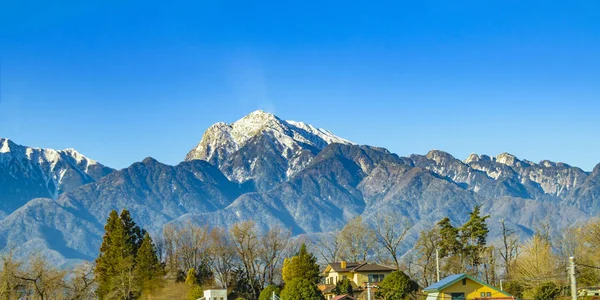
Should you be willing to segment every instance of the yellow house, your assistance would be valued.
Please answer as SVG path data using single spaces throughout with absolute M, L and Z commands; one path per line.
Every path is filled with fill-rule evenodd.
M 506 300 L 511 299 L 515 299 L 512 295 L 499 289 L 494 287 L 466 274 L 454 274 L 456 275 L 451 275 L 432 285 L 422 290 L 427 293 L 427 300 L 468 300 L 501 299 Z
M 328 264 L 324 272 L 324 284 L 320 287 L 326 299 L 331 300 L 335 295 L 333 290 L 338 282 L 346 278 L 352 282 L 353 289 L 358 292 L 365 291 L 367 283 L 371 284 L 373 286 L 382 281 L 386 275 L 396 270 L 395 269 L 375 264 L 365 263 L 354 263 L 343 261 L 340 262 L 332 263 Z

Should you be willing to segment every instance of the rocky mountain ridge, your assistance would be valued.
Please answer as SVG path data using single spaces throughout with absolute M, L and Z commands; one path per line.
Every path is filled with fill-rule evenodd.
M 6 138 L 0 138 L 0 187 L 3 187 L 0 191 L 0 211 L 6 214 L 17 209 L 33 198 L 42 197 L 56 199 L 61 194 L 75 189 L 85 184 L 93 182 L 110 173 L 114 170 L 86 157 L 73 149 L 59 150 L 37 148 L 21 146 Z
M 600 211 L 600 164 L 590 173 L 566 164 L 547 161 L 535 163 L 505 153 L 494 157 L 474 154 L 465 160 L 460 160 L 443 151 L 433 150 L 425 155 L 398 156 L 383 148 L 355 144 L 307 124 L 282 120 L 271 114 L 256 112 L 230 125 L 219 123 L 212 126 L 205 132 L 198 146 L 189 152 L 185 161 L 175 166 L 166 165 L 149 158 L 62 193 L 53 199 L 33 199 L 0 220 L 0 248 L 41 251 L 55 258 L 57 262 L 66 262 L 76 259 L 93 259 L 102 235 L 102 226 L 111 209 L 128 208 L 136 222 L 157 235 L 165 224 L 190 222 L 228 227 L 238 221 L 253 220 L 263 229 L 276 225 L 288 228 L 296 235 L 305 234 L 309 236 L 340 229 L 348 220 L 359 215 L 371 223 L 382 215 L 398 219 L 398 225 L 412 224 L 404 249 L 408 250 L 420 232 L 446 216 L 458 224 L 464 222 L 474 205 L 482 205 L 483 212 L 491 215 L 489 223 L 504 219 L 523 236 L 528 236 L 539 223 L 551 220 L 552 231 L 557 234 L 561 229 L 594 216 Z M 0 163 L 0 174 L 6 174 L 7 164 Z M 491 225 L 492 237 L 498 235 L 497 226 Z

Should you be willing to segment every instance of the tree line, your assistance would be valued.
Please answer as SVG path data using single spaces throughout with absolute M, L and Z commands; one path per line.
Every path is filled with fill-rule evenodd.
M 502 280 L 504 290 L 516 296 L 531 299 L 550 299 L 564 292 L 566 285 L 566 258 L 574 254 L 581 266 L 593 266 L 600 256 L 600 221 L 594 220 L 580 226 L 571 228 L 562 237 L 552 238 L 547 224 L 541 224 L 531 238 L 522 242 L 518 235 L 518 229 L 501 220 L 498 224 L 488 225 L 490 217 L 481 215 L 481 207 L 476 206 L 464 224 L 456 227 L 449 218 L 444 218 L 428 229 L 421 232 L 413 249 L 406 254 L 402 253 L 402 243 L 410 227 L 410 223 L 387 216 L 368 222 L 359 217 L 353 219 L 340 231 L 321 235 L 316 241 L 293 239 L 289 230 L 277 226 L 263 232 L 251 221 L 236 223 L 228 230 L 219 227 L 199 226 L 188 222 L 181 225 L 167 225 L 155 240 L 146 231 L 135 224 L 128 211 L 112 211 L 108 217 L 99 255 L 94 264 L 84 264 L 72 270 L 59 269 L 50 265 L 42 256 L 37 255 L 25 261 L 19 261 L 10 254 L 3 255 L 0 273 L 0 299 L 30 298 L 36 299 L 162 299 L 159 297 L 196 299 L 202 296 L 202 288 L 225 288 L 239 299 L 262 299 L 268 293 L 276 292 L 283 299 L 321 299 L 320 291 L 315 289 L 320 277 L 317 254 L 322 262 L 328 263 L 343 260 L 355 262 L 371 261 L 397 268 L 401 272 L 389 277 L 387 291 L 393 295 L 383 296 L 387 288 L 382 289 L 379 296 L 389 299 L 394 295 L 415 296 L 415 291 L 436 282 L 436 251 L 440 259 L 441 276 L 465 272 L 498 287 Z M 600 274 L 597 269 L 580 267 L 578 279 L 581 285 L 593 285 L 600 281 Z M 501 232 L 499 241 L 488 243 L 489 226 L 498 226 Z M 337 293 L 353 293 L 347 282 L 340 282 L 336 288 Z

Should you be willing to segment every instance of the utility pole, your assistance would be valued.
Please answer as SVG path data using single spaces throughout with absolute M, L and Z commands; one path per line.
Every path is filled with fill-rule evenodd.
M 370 300 L 371 300 L 371 287 L 369 282 L 367 282 L 367 297 L 368 295 L 367 299 Z
M 569 271 L 571 287 L 571 294 L 572 300 L 577 300 L 577 289 L 576 285 L 575 268 L 575 259 L 574 257 L 570 257 L 569 260 L 569 267 L 570 265 Z
M 503 281 L 504 280 L 500 279 L 500 290 L 503 291 Z
M 436 249 L 436 268 L 437 278 L 437 282 L 441 281 L 440 280 L 440 274 L 439 257 L 439 251 L 437 247 Z

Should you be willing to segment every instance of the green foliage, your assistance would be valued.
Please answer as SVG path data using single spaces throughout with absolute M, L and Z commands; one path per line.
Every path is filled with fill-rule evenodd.
M 273 292 L 275 292 L 275 295 L 279 296 L 281 292 L 281 290 L 278 286 L 271 284 L 272 285 L 268 285 L 265 289 L 264 288 L 261 292 L 259 296 L 259 300 L 271 300 Z
M 156 249 L 150 236 L 146 231 L 137 253 L 136 260 L 136 278 L 144 290 L 153 290 L 161 285 L 163 276 L 162 268 L 157 256 Z
M 538 287 L 534 295 L 534 300 L 552 300 L 556 299 L 559 295 L 560 293 L 560 289 L 552 282 L 547 282 Z
M 504 284 L 504 290 L 512 295 L 517 298 L 523 298 L 523 294 L 525 290 L 524 284 L 519 281 L 509 281 Z
M 379 285 L 379 289 L 377 293 L 376 298 L 382 298 L 388 300 L 399 300 L 410 299 L 411 294 L 415 293 L 419 289 L 418 284 L 401 271 L 394 271 L 385 277 L 383 281 Z
M 311 253 L 307 251 L 305 244 L 302 244 L 300 249 L 298 253 L 290 259 L 286 258 L 284 261 L 282 273 L 283 279 L 286 284 L 294 279 L 307 279 L 315 285 L 319 283 L 320 279 L 320 273 L 319 268 L 316 257 Z
M 196 272 L 194 268 L 190 268 L 187 273 L 186 280 L 185 278 L 185 283 L 189 286 L 193 286 L 197 285 L 197 281 Z
M 130 250 L 132 255 L 136 255 L 137 251 L 141 245 L 146 231 L 139 228 L 132 219 L 130 214 L 128 210 L 124 209 L 120 215 L 120 219 L 123 224 L 124 229 L 127 243 L 131 248 Z
M 458 229 L 452 226 L 450 219 L 446 217 L 437 223 L 439 230 L 441 239 L 439 244 L 440 250 L 440 257 L 446 257 L 452 255 L 461 253 L 462 246 L 458 240 L 459 233 Z
M 287 282 L 284 288 L 281 293 L 281 300 L 324 300 L 323 294 L 321 292 L 313 282 L 306 278 L 294 278 Z
M 114 209 L 110 214 L 105 227 L 105 233 L 98 258 L 96 259 L 95 278 L 98 285 L 96 292 L 99 299 L 132 299 L 138 297 L 141 291 L 146 287 L 155 286 L 162 276 L 162 269 L 158 261 L 155 248 L 150 237 L 134 223 L 128 211 L 124 209 L 120 217 Z
M 189 290 L 187 298 L 190 300 L 195 300 L 200 298 L 204 296 L 203 293 L 203 289 L 199 286 L 194 286 Z
M 465 256 L 470 262 L 472 267 L 475 268 L 481 263 L 481 255 L 484 251 L 486 247 L 486 241 L 489 231 L 487 227 L 486 220 L 490 216 L 480 216 L 480 210 L 481 206 L 477 205 L 474 209 L 470 216 L 469 220 L 460 228 L 460 241 L 463 246 L 463 251 Z
M 477 274 L 486 250 L 487 236 L 489 232 L 486 222 L 489 216 L 481 216 L 481 206 L 476 206 L 471 213 L 468 221 L 459 228 L 455 228 L 451 223 L 449 218 L 442 219 L 437 225 L 440 237 L 439 247 L 440 251 L 440 257 L 446 258 L 446 272 L 455 273 L 467 271 L 472 274 Z
M 353 296 L 353 291 L 352 282 L 347 278 L 343 278 L 343 279 L 337 282 L 335 289 L 335 294 L 338 295 L 342 295 L 346 294 L 350 296 Z

